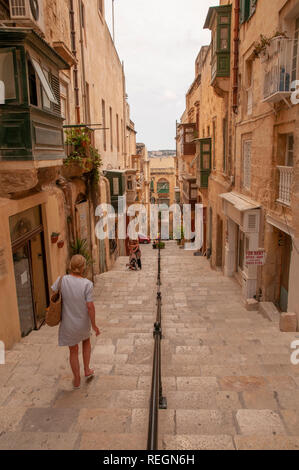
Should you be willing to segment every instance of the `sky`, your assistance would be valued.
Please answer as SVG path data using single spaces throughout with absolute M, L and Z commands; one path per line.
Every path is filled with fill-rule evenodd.
M 203 26 L 209 7 L 219 5 L 219 0 L 115 0 L 115 42 L 120 58 L 125 64 L 126 84 L 128 99 L 131 109 L 131 118 L 135 123 L 135 127 L 137 131 L 137 142 L 143 142 L 149 150 L 170 149 L 175 149 L 175 122 L 180 120 L 185 108 L 185 96 L 195 77 L 195 60 L 201 47 L 210 43 L 211 34 L 209 30 L 204 30 Z M 105 0 L 106 20 L 112 35 L 112 0 Z

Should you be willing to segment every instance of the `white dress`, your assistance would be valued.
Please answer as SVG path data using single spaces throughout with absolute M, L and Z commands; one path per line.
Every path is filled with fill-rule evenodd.
M 59 329 L 59 346 L 74 346 L 91 337 L 91 321 L 88 313 L 87 302 L 93 302 L 93 283 L 87 279 L 70 275 L 63 276 L 61 291 L 62 295 L 62 318 Z M 60 277 L 59 277 L 52 287 L 52 291 L 57 291 L 59 283 Z

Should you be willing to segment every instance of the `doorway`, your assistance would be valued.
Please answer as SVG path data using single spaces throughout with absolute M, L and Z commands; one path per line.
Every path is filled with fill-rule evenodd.
M 216 266 L 222 268 L 223 262 L 223 223 L 222 219 L 218 216 L 217 217 L 217 238 L 216 257 Z
M 41 217 L 41 208 L 39 206 L 11 217 L 10 220 L 10 227 L 12 242 L 12 247 L 15 279 L 21 331 L 22 337 L 27 336 L 32 330 L 41 328 L 45 320 L 46 309 L 49 303 L 49 299 L 46 264 L 43 227 Z
M 288 304 L 289 282 L 290 266 L 292 247 L 292 240 L 290 236 L 284 233 L 283 233 L 280 239 L 281 248 L 281 262 L 280 285 L 280 293 L 279 306 L 282 312 L 288 312 Z

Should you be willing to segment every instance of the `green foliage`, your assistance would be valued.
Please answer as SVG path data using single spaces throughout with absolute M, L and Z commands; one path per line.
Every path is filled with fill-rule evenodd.
M 92 181 L 95 185 L 99 182 L 100 174 L 100 168 L 102 165 L 102 160 L 100 155 L 97 149 L 91 145 L 91 130 L 87 128 L 73 128 L 66 131 L 66 139 L 65 144 L 71 147 L 71 150 L 64 163 L 67 166 L 73 163 L 77 164 L 89 174 Z
M 83 239 L 77 238 L 74 244 L 71 244 L 71 250 L 72 256 L 77 255 L 82 255 L 86 260 L 88 265 L 92 264 L 91 263 L 91 257 L 88 251 L 87 239 Z
M 276 31 L 275 34 L 270 37 L 268 37 L 262 34 L 260 34 L 260 41 L 255 43 L 254 45 L 255 47 L 253 51 L 254 57 L 258 58 L 262 54 L 265 52 L 270 45 L 272 40 L 277 37 L 282 37 L 287 38 L 287 34 L 284 32 Z

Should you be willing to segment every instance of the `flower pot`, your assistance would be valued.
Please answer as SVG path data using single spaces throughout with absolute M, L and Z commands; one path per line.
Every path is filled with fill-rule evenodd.
M 65 243 L 64 240 L 60 240 L 57 244 L 58 248 L 62 249 L 63 248 Z
M 58 238 L 60 237 L 56 236 L 51 236 L 51 242 L 52 244 L 56 244 L 58 242 Z

